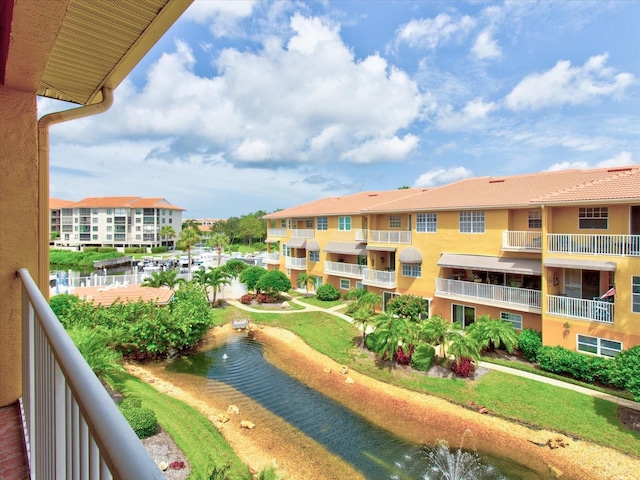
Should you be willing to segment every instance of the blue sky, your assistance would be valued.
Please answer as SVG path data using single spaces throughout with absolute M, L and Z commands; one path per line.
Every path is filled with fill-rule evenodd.
M 51 196 L 74 201 L 89 196 L 134 195 L 163 198 L 186 209 L 186 218 L 225 218 L 262 210 L 269 212 L 324 197 L 372 190 L 434 186 L 472 176 L 497 176 L 562 169 L 640 164 L 640 1 L 497 2 L 356 0 L 308 2 L 285 1 L 196 1 L 118 88 L 112 109 L 101 115 L 54 126 L 51 130 Z M 61 109 L 59 102 L 40 99 L 39 110 L 44 113 Z

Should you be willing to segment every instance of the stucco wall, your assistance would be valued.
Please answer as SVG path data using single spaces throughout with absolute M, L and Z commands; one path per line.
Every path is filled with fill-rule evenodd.
M 36 111 L 36 100 L 34 94 L 10 89 L 0 85 L 0 160 L 0 405 L 6 405 L 16 400 L 21 393 L 21 283 L 16 277 L 16 271 L 22 267 L 28 268 L 33 277 L 37 278 L 38 236 L 37 205 L 38 199 L 38 183 Z

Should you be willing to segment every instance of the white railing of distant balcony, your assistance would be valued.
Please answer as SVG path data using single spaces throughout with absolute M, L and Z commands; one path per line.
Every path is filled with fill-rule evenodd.
M 315 237 L 315 230 L 313 229 L 292 229 L 291 232 L 291 237 L 300 238 L 311 239 Z
M 356 229 L 355 232 L 355 240 L 358 242 L 366 242 L 367 240 L 367 230 L 365 229 Z
M 502 240 L 502 249 L 528 250 L 541 251 L 542 247 L 542 233 L 539 231 L 503 231 Z
M 548 243 L 547 251 L 554 253 L 573 253 L 618 256 L 640 256 L 640 235 L 616 235 L 594 234 L 547 234 Z
M 306 257 L 299 258 L 295 257 L 285 257 L 285 266 L 288 268 L 302 269 L 306 268 L 306 266 L 307 262 Z
M 471 282 L 441 278 L 436 278 L 436 293 L 440 293 L 463 296 L 473 298 L 500 302 L 529 307 L 541 308 L 541 291 L 537 290 Z
M 271 228 L 269 229 L 268 230 L 268 236 L 269 238 L 274 237 L 286 237 L 287 228 Z
M 383 243 L 406 244 L 411 244 L 411 231 L 404 230 L 392 231 L 370 230 L 368 237 L 368 241 L 374 243 Z
M 265 263 L 273 264 L 275 263 L 279 263 L 280 259 L 280 254 L 278 253 L 267 253 L 264 259 Z
M 361 278 L 363 277 L 363 272 L 366 266 L 362 265 L 340 262 L 325 261 L 324 266 L 324 273 L 330 274 L 345 275 Z
M 396 271 L 386 271 L 374 270 L 366 268 L 363 271 L 363 284 L 374 286 L 387 287 L 396 287 Z
M 614 303 L 598 300 L 591 300 L 559 296 L 549 295 L 547 303 L 547 313 L 556 316 L 581 319 L 585 320 L 610 324 L 614 323 Z
M 17 271 L 23 285 L 22 302 L 22 368 L 23 408 L 31 480 L 62 479 L 165 479 L 163 474 L 122 415 L 100 381 L 94 374 L 62 326 L 26 269 Z

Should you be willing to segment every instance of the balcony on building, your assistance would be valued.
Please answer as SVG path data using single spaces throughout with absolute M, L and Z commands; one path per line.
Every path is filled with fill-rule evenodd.
M 268 239 L 271 239 L 275 237 L 278 238 L 286 237 L 287 235 L 287 229 L 285 228 L 268 228 L 267 233 Z
M 448 254 L 444 253 L 437 264 L 442 268 L 442 276 L 437 278 L 435 295 L 438 297 L 471 302 L 484 305 L 495 306 L 533 313 L 542 313 L 541 271 L 542 267 L 540 261 L 531 259 L 455 254 Z
M 363 243 L 355 242 L 327 242 L 323 250 L 327 254 L 327 259 L 324 264 L 324 274 L 357 279 L 359 280 L 363 279 L 363 272 L 366 267 L 366 247 Z
M 575 254 L 594 255 L 613 256 L 631 256 L 635 257 L 640 256 L 640 235 L 612 234 L 547 234 L 547 253 Z
M 542 252 L 542 235 L 541 231 L 513 231 L 508 230 L 503 231 L 502 240 L 502 251 L 527 252 Z
M 396 272 L 392 270 L 376 270 L 368 268 L 364 268 L 362 280 L 363 285 L 385 288 L 397 288 L 396 277 Z
M 285 256 L 285 267 L 288 268 L 298 270 L 306 270 L 307 266 L 307 261 L 306 257 L 299 257 Z
M 579 258 L 547 258 L 544 262 L 547 277 L 551 280 L 546 305 L 546 314 L 558 317 L 608 324 L 614 324 L 615 290 L 615 273 L 617 266 L 616 262 Z
M 271 252 L 267 253 L 265 257 L 263 258 L 263 262 L 266 264 L 279 264 L 280 262 L 280 253 L 276 251 L 277 252 Z
M 407 230 L 369 230 L 367 240 L 370 243 L 395 244 L 411 244 L 411 231 Z

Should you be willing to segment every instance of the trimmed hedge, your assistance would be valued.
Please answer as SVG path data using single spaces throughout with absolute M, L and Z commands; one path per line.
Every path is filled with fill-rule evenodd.
M 164 253 L 168 252 L 168 247 L 166 246 L 160 246 L 156 247 L 152 247 L 151 249 L 151 253 Z M 144 253 L 143 251 L 142 253 Z
M 158 426 L 157 419 L 153 410 L 141 406 L 141 402 L 139 398 L 131 396 L 126 398 L 119 403 L 118 407 L 123 415 L 139 438 L 143 439 L 153 435 L 157 432 Z
M 522 352 L 525 359 L 531 362 L 536 362 L 538 354 L 542 346 L 542 336 L 540 332 L 532 329 L 526 329 L 519 333 L 517 349 Z
M 324 284 L 316 289 L 316 295 L 319 300 L 324 301 L 334 301 L 340 299 L 340 293 L 338 289 L 334 286 L 330 284 Z
M 420 371 L 427 371 L 433 366 L 434 358 L 436 353 L 435 349 L 432 345 L 428 344 L 419 344 L 415 349 L 411 358 L 411 364 L 414 369 Z

